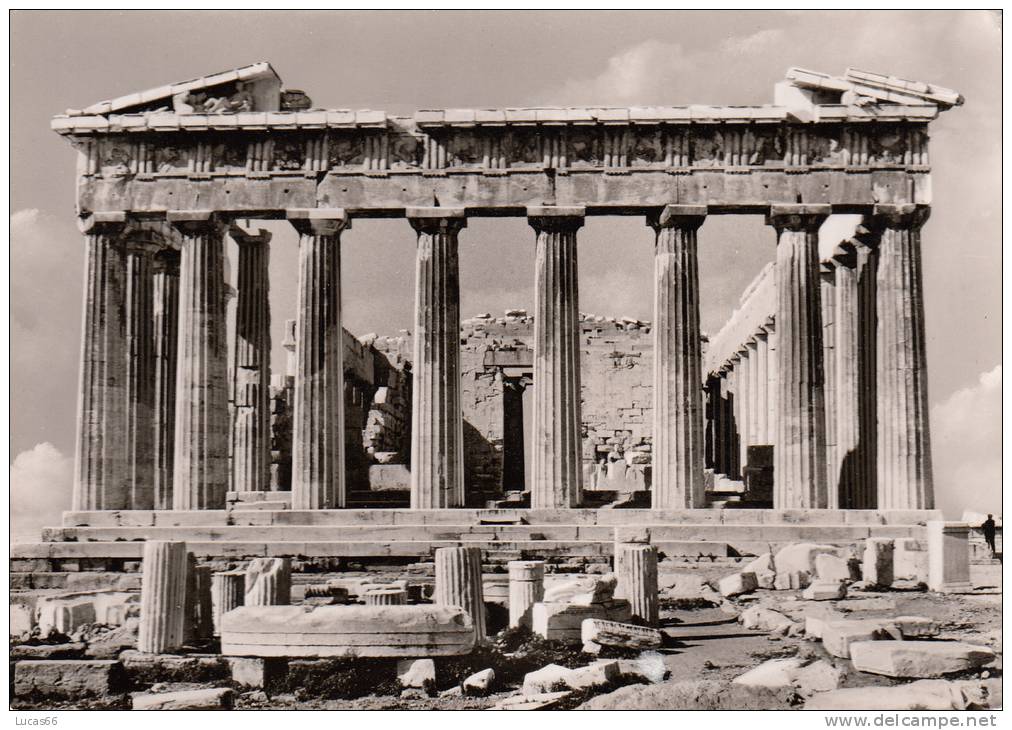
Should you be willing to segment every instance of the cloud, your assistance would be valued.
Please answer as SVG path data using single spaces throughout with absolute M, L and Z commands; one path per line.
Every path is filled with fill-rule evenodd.
M 72 490 L 73 458 L 64 455 L 51 443 L 43 442 L 17 455 L 10 469 L 12 541 L 17 542 L 39 541 L 42 526 L 60 525 L 61 512 L 71 508 Z
M 958 391 L 930 410 L 935 492 L 938 506 L 949 518 L 958 518 L 966 508 L 980 512 L 1001 513 L 1001 479 L 1002 475 L 1001 412 L 1002 368 L 1000 364 L 992 370 L 982 373 L 975 384 Z

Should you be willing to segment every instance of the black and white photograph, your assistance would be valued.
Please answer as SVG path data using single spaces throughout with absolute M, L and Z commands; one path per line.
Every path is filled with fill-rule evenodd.
M 9 662 L 8 713 L 22 726 L 138 728 L 128 712 L 188 710 L 226 712 L 200 721 L 247 729 L 278 725 L 265 711 L 760 711 L 757 730 L 846 726 L 999 727 L 1002 706 L 1003 10 L 586 10 L 9 9 Z M 439 728 L 473 727 L 473 719 L 450 714 Z M 671 714 L 670 723 L 721 722 Z

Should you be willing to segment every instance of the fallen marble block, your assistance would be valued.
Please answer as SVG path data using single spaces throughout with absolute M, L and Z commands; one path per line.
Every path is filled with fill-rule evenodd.
M 592 643 L 602 646 L 608 646 L 637 649 L 659 648 L 663 642 L 663 636 L 659 630 L 635 625 L 597 619 L 585 619 L 581 625 L 581 638 L 584 643 Z
M 132 695 L 132 710 L 212 710 L 229 709 L 232 705 L 234 694 L 233 690 L 229 688 L 212 688 L 163 693 L 139 693 Z
M 328 605 L 323 606 L 246 606 L 237 608 L 222 617 L 221 652 L 230 656 L 299 657 L 366 657 L 415 658 L 435 656 L 454 656 L 468 653 L 475 645 L 475 630 L 470 616 L 458 607 L 431 605 L 410 605 L 390 606 Z
M 590 576 L 553 584 L 551 587 L 546 587 L 542 601 L 548 603 L 565 603 L 584 606 L 612 601 L 617 585 L 617 577 L 611 574 L 600 576 Z
M 461 686 L 462 693 L 467 696 L 484 696 L 490 693 L 492 684 L 495 678 L 495 672 L 491 667 L 471 675 L 464 679 Z
M 111 694 L 124 687 L 126 683 L 122 665 L 115 660 L 24 660 L 16 663 L 14 669 L 13 692 L 15 696 L 37 695 L 73 699 L 80 697 Z
M 853 580 L 853 575 L 848 560 L 832 554 L 823 553 L 815 556 L 814 563 L 817 581 L 822 582 L 834 583 Z
M 417 688 L 425 690 L 435 689 L 436 673 L 435 665 L 432 659 L 404 659 L 398 661 L 396 670 L 399 683 L 403 688 Z
M 524 676 L 523 691 L 524 695 L 535 695 L 564 690 L 582 690 L 607 687 L 622 674 L 617 660 L 602 660 L 594 664 L 582 668 L 570 669 L 559 665 L 551 664 Z
M 824 554 L 838 555 L 838 549 L 832 546 L 807 543 L 799 543 L 786 546 L 776 553 L 773 560 L 776 574 L 775 586 L 778 590 L 795 589 L 804 589 L 811 581 L 812 577 L 816 572 L 815 559 L 817 555 Z
M 983 683 L 950 681 L 937 679 L 925 679 L 905 684 L 886 687 L 875 686 L 840 689 L 818 694 L 808 699 L 803 709 L 810 710 L 835 711 L 857 710 L 874 711 L 893 710 L 897 711 L 912 710 L 974 710 L 995 707 Z
M 548 640 L 576 644 L 582 641 L 582 622 L 587 619 L 599 619 L 618 622 L 628 622 L 631 617 L 631 607 L 629 602 L 623 599 L 585 605 L 568 603 L 539 602 L 532 605 L 532 632 Z
M 802 598 L 806 600 L 814 600 L 818 601 L 827 600 L 837 600 L 845 598 L 847 594 L 846 582 L 838 581 L 827 581 L 819 579 L 807 586 L 802 593 Z
M 763 589 L 773 589 L 776 575 L 772 555 L 769 553 L 764 553 L 743 567 L 740 573 L 751 573 L 756 577 L 757 587 Z
M 80 659 L 84 654 L 87 646 L 82 642 L 68 642 L 70 643 L 34 645 L 17 645 L 11 646 L 9 656 L 10 660 L 42 660 L 65 659 Z
M 571 691 L 561 691 L 530 695 L 516 695 L 505 699 L 496 704 L 495 709 L 504 710 L 548 710 L 557 706 L 570 695 Z
M 958 642 L 930 641 L 890 641 L 856 642 L 850 645 L 851 662 L 859 671 L 899 678 L 936 678 L 952 673 L 977 669 L 995 660 L 995 654 L 990 648 Z
M 830 620 L 823 622 L 818 633 L 827 652 L 836 657 L 849 658 L 851 644 L 861 641 L 886 640 L 896 640 L 927 637 L 937 635 L 939 628 L 937 622 L 928 618 L 909 616 L 891 618 L 840 620 Z
M 744 628 L 765 631 L 780 635 L 786 635 L 796 627 L 795 622 L 785 615 L 777 611 L 759 606 L 752 606 L 741 613 L 738 619 Z
M 750 572 L 741 572 L 726 576 L 718 582 L 718 591 L 725 597 L 732 597 L 753 592 L 758 588 L 758 580 L 755 574 Z
M 125 622 L 129 616 L 139 614 L 139 594 L 125 591 L 104 590 L 60 594 L 39 598 L 36 610 L 39 631 L 44 636 L 53 631 L 67 635 L 71 634 L 82 625 L 96 623 L 111 625 L 119 625 Z

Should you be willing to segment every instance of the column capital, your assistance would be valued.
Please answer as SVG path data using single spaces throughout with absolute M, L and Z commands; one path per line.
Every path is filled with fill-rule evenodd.
M 668 205 L 649 214 L 647 223 L 656 230 L 664 228 L 674 228 L 690 230 L 697 230 L 704 222 L 709 209 L 704 205 Z
M 81 232 L 88 235 L 114 235 L 123 231 L 127 223 L 127 216 L 125 211 L 113 211 L 111 212 L 97 212 L 78 218 L 78 227 Z
M 527 208 L 528 224 L 538 232 L 574 232 L 583 226 L 586 209 L 582 206 L 571 206 L 567 207 L 553 206 L 532 206 Z
M 406 216 L 409 222 L 416 232 L 420 233 L 433 234 L 442 232 L 447 233 L 456 233 L 467 226 L 467 219 L 464 208 L 418 207 L 406 208 Z
M 154 256 L 158 251 L 162 250 L 163 246 L 149 240 L 127 237 L 122 240 L 122 248 L 125 253 L 130 254 L 146 256 Z
M 244 225 L 234 221 L 229 226 L 229 235 L 240 247 L 245 246 L 256 246 L 269 244 L 272 238 L 272 234 L 268 230 L 261 228 L 253 228 L 248 222 Z
M 873 228 L 878 231 L 885 227 L 918 230 L 927 220 L 930 215 L 930 206 L 913 204 L 876 204 L 873 208 L 870 222 Z
M 816 233 L 824 221 L 831 213 L 831 206 L 822 204 L 785 204 L 771 206 L 770 212 L 766 218 L 766 223 L 777 229 L 778 234 L 784 230 L 796 232 Z
M 286 209 L 286 217 L 300 235 L 329 236 L 335 236 L 344 230 L 351 228 L 351 219 L 343 208 L 308 208 L 306 209 Z
M 221 215 L 214 210 L 202 209 L 195 209 L 191 210 L 169 210 L 166 214 L 166 220 L 185 234 L 196 234 L 216 232 L 224 230 L 225 222 Z

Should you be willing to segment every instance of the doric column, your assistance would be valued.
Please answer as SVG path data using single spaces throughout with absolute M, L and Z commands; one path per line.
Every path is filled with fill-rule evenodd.
M 880 234 L 877 256 L 877 294 L 878 500 L 878 509 L 932 509 L 934 504 L 927 392 L 927 380 L 920 240 L 920 229 L 930 213 L 927 206 L 901 205 L 876 205 L 872 225 Z
M 153 330 L 154 352 L 154 441 L 152 447 L 152 456 L 154 463 L 154 509 L 169 510 L 173 507 L 173 475 L 176 397 L 179 287 L 179 271 L 180 253 L 172 249 L 164 249 L 155 256 L 153 266 Z
M 754 382 L 756 391 L 755 404 L 755 443 L 761 445 L 767 445 L 771 443 L 769 432 L 769 390 L 768 383 L 769 375 L 768 362 L 770 354 L 769 349 L 769 333 L 763 328 L 757 332 L 755 340 L 755 355 Z
M 127 508 L 129 495 L 126 473 L 124 438 L 126 341 L 125 310 L 126 289 L 124 256 L 118 241 L 125 225 L 125 214 L 103 214 L 83 219 L 79 225 L 86 236 L 87 248 L 83 299 L 82 338 L 73 502 L 73 510 L 110 510 Z
M 463 420 L 461 411 L 458 233 L 467 224 L 463 209 L 412 208 L 407 210 L 409 221 L 417 233 L 415 280 L 415 325 L 413 336 L 414 358 L 413 362 L 411 456 L 411 507 L 415 509 L 450 508 L 464 506 L 463 453 Z
M 731 477 L 733 473 L 733 451 L 734 447 L 733 428 L 733 408 L 731 386 L 732 372 L 726 364 L 720 371 L 720 377 L 718 389 L 718 407 L 717 411 L 718 421 L 718 447 L 716 473 Z
M 728 385 L 728 393 L 729 439 L 729 467 L 728 476 L 736 478 L 741 476 L 741 445 L 743 440 L 741 385 L 741 354 L 736 352 L 729 358 Z
M 858 390 L 859 394 L 858 413 L 860 424 L 860 456 L 856 470 L 855 482 L 857 486 L 853 507 L 863 509 L 876 509 L 878 500 L 877 475 L 878 422 L 877 345 L 877 255 L 875 250 L 864 242 L 857 247 L 859 313 L 858 318 Z
M 750 354 L 748 348 L 743 344 L 738 353 L 739 358 L 736 368 L 737 377 L 736 382 L 737 387 L 736 398 L 738 405 L 739 455 L 738 459 L 739 467 L 739 473 L 744 477 L 744 469 L 747 464 L 747 450 L 751 437 L 750 430 L 751 368 Z
M 477 641 L 484 642 L 486 635 L 486 620 L 483 593 L 482 566 L 482 552 L 480 547 L 474 546 L 437 548 L 434 552 L 435 576 L 435 586 L 433 601 L 436 605 L 460 607 L 471 616 L 475 629 Z
M 705 219 L 706 206 L 668 206 L 651 222 L 656 232 L 654 263 L 654 320 L 652 329 L 654 352 L 653 390 L 652 505 L 655 509 L 699 508 L 705 506 L 703 481 L 704 445 L 697 247 L 697 231 Z
M 769 317 L 764 326 L 767 333 L 767 408 L 768 444 L 776 445 L 779 412 L 778 405 L 778 390 L 779 376 L 778 369 L 777 336 L 774 317 Z
M 270 352 L 269 258 L 271 234 L 263 228 L 253 233 L 233 224 L 229 233 L 238 246 L 238 269 L 232 392 L 233 408 L 232 441 L 232 489 L 236 491 L 267 491 L 270 486 Z
M 176 392 L 176 415 L 174 447 L 173 505 L 176 510 L 205 509 L 224 509 L 228 483 L 228 407 L 224 261 L 224 224 L 210 211 L 169 211 L 168 220 L 182 232 L 179 296 L 178 350 Z
M 345 503 L 344 441 L 343 430 L 344 410 L 343 339 L 341 309 L 340 234 L 349 225 L 349 219 L 342 209 L 302 209 L 288 211 L 288 218 L 300 235 L 293 435 L 292 500 L 294 509 L 323 509 L 343 507 Z
M 778 509 L 801 508 L 826 508 L 828 504 L 826 480 L 825 431 L 818 247 L 818 229 L 831 210 L 827 205 L 774 205 L 767 222 L 776 228 L 778 236 L 776 267 L 777 308 L 776 312 L 778 376 L 778 428 L 775 448 L 774 505 Z
M 236 570 L 214 573 L 211 580 L 212 603 L 213 634 L 218 637 L 221 632 L 221 618 L 225 613 L 245 604 L 245 570 Z
M 835 293 L 836 267 L 832 261 L 820 262 L 820 305 L 823 331 L 822 340 L 824 379 L 824 400 L 827 477 L 827 507 L 835 509 L 840 505 L 839 492 L 840 464 L 837 457 L 837 412 L 835 395 L 837 359 L 835 351 L 836 341 L 836 297 Z
M 836 464 L 837 487 L 840 508 L 858 508 L 864 505 L 859 493 L 864 487 L 865 471 L 861 468 L 867 446 L 862 435 L 861 410 L 861 344 L 862 319 L 867 313 L 862 311 L 857 256 L 853 242 L 843 242 L 834 253 L 835 273 L 835 306 L 836 318 L 834 351 L 836 356 L 834 397 L 835 415 L 826 415 L 830 421 L 835 422 L 836 432 L 835 458 L 830 459 Z M 830 471 L 831 487 L 833 475 Z
M 155 434 L 154 410 L 155 386 L 153 291 L 152 260 L 159 246 L 148 241 L 132 239 L 124 242 L 126 274 L 125 322 L 126 326 L 125 414 L 124 437 L 126 452 L 126 476 L 130 495 L 128 501 L 128 508 L 146 510 L 154 508 L 154 476 L 155 466 L 153 449 Z
M 629 600 L 633 619 L 648 626 L 657 626 L 659 617 L 657 547 L 648 544 L 634 543 L 614 543 L 614 569 L 617 580 L 615 597 Z
M 528 222 L 536 231 L 536 277 L 535 292 L 533 458 L 531 494 L 531 506 L 535 509 L 576 507 L 580 504 L 582 487 L 581 441 L 581 400 L 580 377 L 577 249 L 576 232 L 583 223 L 584 208 L 528 208 Z
M 525 626 L 531 629 L 531 612 L 533 604 L 542 601 L 544 596 L 544 561 L 510 561 L 508 565 L 509 581 L 509 627 Z
M 705 426 L 704 438 L 705 442 L 705 453 L 704 466 L 718 473 L 719 443 L 719 409 L 720 389 L 719 378 L 713 374 L 709 374 L 706 381 L 704 406 Z

